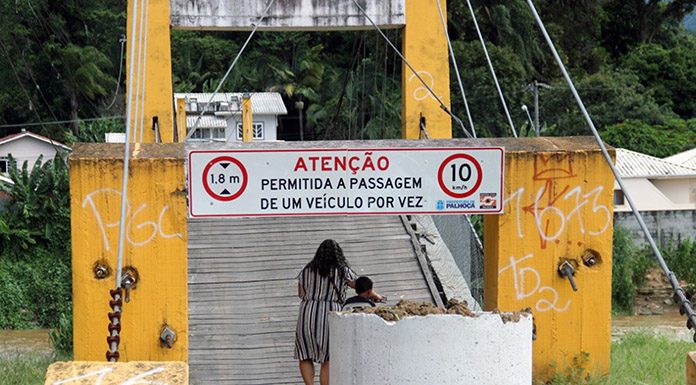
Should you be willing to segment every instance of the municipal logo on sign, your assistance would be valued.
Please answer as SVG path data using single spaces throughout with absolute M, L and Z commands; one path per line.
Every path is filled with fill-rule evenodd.
M 497 206 L 497 193 L 481 193 L 480 196 L 480 207 L 483 208 L 493 208 Z

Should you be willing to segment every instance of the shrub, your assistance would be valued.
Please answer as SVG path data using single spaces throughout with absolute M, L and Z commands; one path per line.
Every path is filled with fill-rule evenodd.
M 633 299 L 637 289 L 644 282 L 646 270 L 653 265 L 652 260 L 646 252 L 638 250 L 633 244 L 630 234 L 626 229 L 616 226 L 614 230 L 613 245 L 612 295 L 612 304 L 614 309 L 619 312 L 627 312 L 629 313 L 633 311 Z
M 696 242 L 689 239 L 687 239 L 677 244 L 671 242 L 662 250 L 665 261 L 672 271 L 676 274 L 678 278 L 686 281 L 691 285 L 696 284 Z
M 26 284 L 31 279 L 27 278 L 30 276 L 28 264 L 21 262 L 9 262 L 0 258 L 0 328 L 17 329 L 35 326 L 33 312 L 31 305 Z
M 59 316 L 56 328 L 53 329 L 48 333 L 53 347 L 56 353 L 63 354 L 71 354 L 73 347 L 73 331 L 72 314 L 70 313 L 66 314 L 64 313 Z

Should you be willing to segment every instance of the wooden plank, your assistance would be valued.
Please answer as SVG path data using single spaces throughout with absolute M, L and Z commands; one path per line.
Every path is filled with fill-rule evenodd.
M 194 256 L 189 261 L 190 267 L 220 264 L 241 264 L 254 262 L 258 263 L 263 262 L 271 262 L 280 266 L 297 270 L 301 269 L 313 258 L 304 253 L 298 253 L 286 252 L 279 255 L 254 255 L 250 253 L 232 253 L 228 251 L 226 252 L 212 252 Z M 382 264 L 398 262 L 393 259 L 400 259 L 415 260 L 414 254 L 404 247 L 385 247 L 384 249 L 378 250 L 358 250 L 345 255 L 348 264 L 352 267 L 359 267 L 361 263 Z
M 239 242 L 234 245 L 234 250 L 240 251 L 246 248 L 254 249 L 259 248 L 263 250 L 264 248 L 275 247 L 277 252 L 279 246 L 281 251 L 286 247 L 294 246 L 303 247 L 307 254 L 313 255 L 316 250 L 314 246 L 307 247 L 308 244 L 315 245 L 320 244 L 324 237 L 312 239 L 306 238 L 294 238 L 290 237 L 287 241 L 270 238 L 266 236 L 259 236 L 249 239 L 250 243 L 245 243 Z M 200 249 L 211 249 L 231 246 L 229 242 L 223 242 L 220 238 L 226 236 L 219 236 L 199 240 L 188 245 L 189 249 L 193 251 Z M 345 252 L 349 252 L 354 248 L 349 246 L 353 243 L 356 247 L 364 243 L 377 242 L 373 239 L 363 239 L 352 242 L 339 241 Z M 381 241 L 390 240 L 395 241 L 407 239 L 402 235 L 392 235 L 378 232 L 371 235 L 381 235 Z M 284 234 L 284 236 L 290 236 L 290 234 Z

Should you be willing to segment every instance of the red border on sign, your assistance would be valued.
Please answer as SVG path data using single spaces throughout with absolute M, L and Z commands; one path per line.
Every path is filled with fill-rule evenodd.
M 193 154 L 232 153 L 236 152 L 241 153 L 276 152 L 301 152 L 305 151 L 328 152 L 380 151 L 423 151 L 446 150 L 468 151 L 471 150 L 500 150 L 500 158 L 501 172 L 500 174 L 501 198 L 504 193 L 505 170 L 504 165 L 505 151 L 504 147 L 444 147 L 413 147 L 379 148 L 370 147 L 362 148 L 358 147 L 346 149 L 338 148 L 320 148 L 274 149 L 270 148 L 260 149 L 245 149 L 235 148 L 212 150 L 192 150 L 188 151 L 188 168 L 190 177 L 192 170 L 192 166 L 191 162 Z M 305 217 L 346 215 L 347 216 L 392 215 L 424 214 L 445 215 L 480 214 L 501 214 L 505 210 L 502 201 L 497 210 L 486 210 L 470 211 L 466 210 L 458 211 L 429 211 L 415 212 L 411 211 L 395 212 L 326 212 L 304 213 L 248 214 L 195 214 L 193 211 L 193 205 L 189 202 L 189 213 L 192 218 L 202 218 L 225 217 L 231 218 L 250 217 Z M 192 181 L 189 176 L 189 192 L 193 188 Z
M 481 184 L 483 179 L 482 169 L 478 161 L 473 157 L 467 154 L 454 154 L 445 159 L 441 164 L 438 170 L 438 181 L 439 185 L 443 192 L 450 196 L 454 198 L 465 198 L 473 194 L 477 191 Z M 472 188 L 468 191 L 464 193 L 459 194 L 452 191 L 445 186 L 443 179 L 443 175 L 444 169 L 446 164 L 455 159 L 458 159 L 461 158 L 468 160 L 473 163 L 476 168 L 478 179 Z
M 203 186 L 206 191 L 212 198 L 217 200 L 226 202 L 231 201 L 239 197 L 245 190 L 247 186 L 248 180 L 248 176 L 247 172 L 245 168 L 241 162 L 235 158 L 227 156 L 222 156 L 213 159 L 208 163 L 204 169 L 202 174 L 202 178 Z M 243 180 L 240 189 L 234 194 L 228 197 L 224 197 L 213 192 L 208 184 L 207 179 L 207 175 L 210 169 L 215 164 L 222 161 L 228 161 L 238 166 L 242 173 Z

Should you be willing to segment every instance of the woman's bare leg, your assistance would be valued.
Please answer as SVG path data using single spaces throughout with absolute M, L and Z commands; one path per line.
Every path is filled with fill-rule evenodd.
M 301 375 L 305 384 L 306 385 L 314 385 L 314 366 L 312 360 L 301 360 L 299 363 L 299 367 Z
M 329 385 L 329 361 L 326 361 L 321 364 L 320 371 L 320 385 Z

